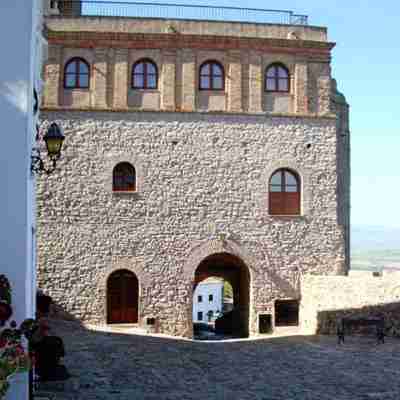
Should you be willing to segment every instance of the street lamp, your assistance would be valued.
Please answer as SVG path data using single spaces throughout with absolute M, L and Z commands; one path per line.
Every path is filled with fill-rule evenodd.
M 37 173 L 39 174 L 44 172 L 48 175 L 52 173 L 56 168 L 56 164 L 61 155 L 61 150 L 63 142 L 65 138 L 59 126 L 54 122 L 53 122 L 48 129 L 46 133 L 43 138 L 46 145 L 48 156 L 52 164 L 51 164 L 50 168 L 46 168 L 43 160 L 41 156 L 39 146 L 33 149 L 34 153 L 31 157 L 31 169 L 32 173 Z M 39 139 L 39 134 L 36 138 Z

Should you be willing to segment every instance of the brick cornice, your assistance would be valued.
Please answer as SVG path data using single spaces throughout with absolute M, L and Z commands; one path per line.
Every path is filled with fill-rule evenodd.
M 106 48 L 154 49 L 166 48 L 171 49 L 194 48 L 203 49 L 222 50 L 245 49 L 274 53 L 287 53 L 299 55 L 317 55 L 330 57 L 330 52 L 336 43 L 315 41 L 269 38 L 258 38 L 217 36 L 209 35 L 163 34 L 147 34 L 114 32 L 64 31 L 59 31 L 47 30 L 46 34 L 49 44 L 57 44 L 69 47 L 90 48 L 95 48 L 99 47 Z
M 236 116 L 249 116 L 271 118 L 284 118 L 307 119 L 336 120 L 337 118 L 336 114 L 332 113 L 323 114 L 299 113 L 276 113 L 260 112 L 256 113 L 248 112 L 213 111 L 189 111 L 181 110 L 177 111 L 163 110 L 139 109 L 133 108 L 119 108 L 111 107 L 107 108 L 81 107 L 58 107 L 42 106 L 39 111 L 43 113 L 60 112 L 68 112 L 72 113 L 76 112 L 99 113 L 136 113 L 163 113 L 168 114 L 172 113 L 205 115 Z

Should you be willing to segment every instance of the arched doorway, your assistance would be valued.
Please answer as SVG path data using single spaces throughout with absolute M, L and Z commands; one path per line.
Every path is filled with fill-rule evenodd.
M 215 332 L 218 334 L 225 334 L 229 336 L 240 337 L 248 337 L 249 333 L 250 299 L 250 274 L 248 268 L 240 258 L 228 253 L 223 252 L 211 255 L 207 257 L 200 263 L 195 272 L 195 276 L 193 292 L 198 297 L 198 290 L 196 290 L 200 282 L 207 282 L 210 278 L 219 279 L 223 282 L 227 282 L 222 287 L 231 286 L 232 292 L 233 304 L 228 309 L 223 305 L 217 307 L 224 311 L 215 320 Z M 193 315 L 192 320 L 198 322 L 198 315 Z M 193 305 L 199 299 L 193 298 Z M 207 301 L 208 297 L 203 300 Z
M 110 275 L 107 282 L 107 323 L 113 324 L 114 323 L 138 323 L 139 286 L 137 277 L 134 273 L 128 270 L 118 270 Z

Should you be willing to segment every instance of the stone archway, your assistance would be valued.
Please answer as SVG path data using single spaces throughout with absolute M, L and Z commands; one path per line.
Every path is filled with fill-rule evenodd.
M 250 273 L 248 268 L 244 262 L 237 256 L 224 252 L 219 252 L 211 255 L 202 260 L 195 271 L 194 278 L 193 293 L 199 283 L 212 277 L 219 278 L 230 283 L 233 290 L 233 309 L 216 320 L 216 330 L 220 333 L 242 337 L 248 337 L 250 328 Z
M 113 272 L 108 278 L 107 283 L 107 323 L 138 323 L 139 303 L 139 283 L 135 274 L 128 270 L 122 269 Z
M 256 323 L 255 314 L 253 309 L 252 290 L 252 286 L 253 276 L 256 272 L 256 259 L 236 241 L 225 236 L 203 241 L 191 250 L 183 269 L 183 275 L 188 286 L 186 290 L 190 293 L 186 314 L 187 327 L 184 336 L 193 337 L 193 290 L 195 283 L 195 273 L 201 262 L 210 256 L 220 253 L 226 253 L 241 261 L 247 270 L 248 278 L 248 305 L 246 309 L 249 315 L 244 319 L 248 320 L 246 330 L 249 335 L 256 331 L 255 329 Z

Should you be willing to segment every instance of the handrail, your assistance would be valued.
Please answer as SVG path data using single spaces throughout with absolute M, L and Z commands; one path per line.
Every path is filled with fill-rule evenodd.
M 308 25 L 308 16 L 300 14 L 296 14 L 292 11 L 284 10 L 249 8 L 244 8 L 228 6 L 223 6 L 219 7 L 204 5 L 194 5 L 174 3 L 143 2 L 129 1 L 125 2 L 121 1 L 99 0 L 51 0 L 51 6 L 52 14 L 60 14 L 66 16 L 98 16 L 121 17 L 153 18 L 174 19 L 186 19 L 237 22 L 272 23 L 295 25 Z

